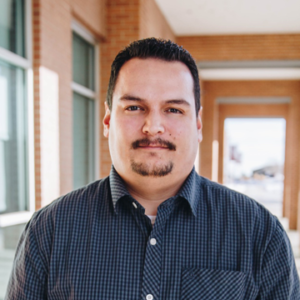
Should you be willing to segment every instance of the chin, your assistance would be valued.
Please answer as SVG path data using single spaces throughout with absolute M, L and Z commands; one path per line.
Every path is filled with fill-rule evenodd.
M 131 167 L 132 171 L 142 176 L 149 177 L 163 177 L 168 175 L 171 174 L 174 166 L 173 162 L 170 161 L 164 164 L 155 164 L 155 165 L 147 163 L 141 162 L 137 162 L 133 160 L 131 162 Z

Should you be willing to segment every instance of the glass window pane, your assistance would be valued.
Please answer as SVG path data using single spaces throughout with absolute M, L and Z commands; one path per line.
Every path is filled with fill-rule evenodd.
M 95 180 L 94 169 L 95 171 L 94 148 L 94 108 L 95 104 L 93 100 L 73 92 L 73 169 L 73 180 L 74 188 L 78 188 L 83 186 L 94 180 Z
M 25 58 L 25 0 L 1 0 L 0 3 L 0 47 L 4 48 L 17 54 Z
M 95 82 L 94 73 L 95 64 L 94 57 L 94 46 L 90 44 L 83 39 L 79 36 L 73 32 L 73 81 L 83 86 L 93 90 L 95 89 L 94 82 Z
M 10 65 L 0 60 L 0 213 L 4 213 L 27 210 L 28 208 L 27 157 L 27 120 L 26 116 L 27 114 L 25 80 L 25 72 L 21 69 Z

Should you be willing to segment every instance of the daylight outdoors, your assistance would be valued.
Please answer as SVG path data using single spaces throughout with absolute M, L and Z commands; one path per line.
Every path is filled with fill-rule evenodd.
M 284 177 L 285 136 L 285 129 L 286 123 L 284 118 L 227 118 L 225 122 L 224 138 L 225 142 L 224 157 L 224 176 L 223 180 L 224 184 L 231 188 L 246 194 L 255 199 L 265 206 L 276 216 L 282 217 L 282 208 Z
M 171 40 L 189 51 L 197 65 L 201 82 L 202 128 L 203 137 L 195 166 L 200 175 L 248 195 L 256 200 L 277 216 L 287 232 L 291 241 L 296 260 L 297 268 L 300 274 L 300 158 L 300 41 L 300 0 L 254 0 L 250 1 L 230 0 L 87 0 L 0 0 L 0 300 L 4 299 L 19 239 L 26 225 L 36 211 L 43 208 L 59 197 L 101 178 L 109 176 L 112 165 L 107 138 L 103 136 L 103 119 L 105 112 L 105 104 L 112 63 L 118 52 L 134 40 L 152 37 Z
M 286 122 L 284 118 L 226 118 L 224 126 L 224 137 L 223 182 L 226 186 L 249 196 L 257 201 L 269 210 L 273 214 L 278 217 L 282 224 L 287 229 L 287 219 L 283 217 L 284 171 L 285 158 Z M 299 236 L 295 231 L 287 230 L 291 242 L 296 259 L 298 270 L 300 269 L 299 248 Z

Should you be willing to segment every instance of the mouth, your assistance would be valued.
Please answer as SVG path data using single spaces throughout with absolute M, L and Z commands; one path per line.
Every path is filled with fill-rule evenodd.
M 148 146 L 139 146 L 138 148 L 146 149 L 150 150 L 154 150 L 159 149 L 157 150 L 163 149 L 161 150 L 166 150 L 170 149 L 168 147 L 164 147 L 157 145 L 150 145 Z
M 132 143 L 132 149 L 137 149 L 139 148 L 153 150 L 157 149 L 158 150 L 167 150 L 176 151 L 176 146 L 172 143 L 168 141 L 158 138 L 152 141 L 146 138 L 143 139 L 139 140 L 138 140 Z

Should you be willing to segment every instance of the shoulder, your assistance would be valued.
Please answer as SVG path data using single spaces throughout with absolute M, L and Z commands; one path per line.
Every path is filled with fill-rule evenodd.
M 23 252 L 35 257 L 35 260 L 47 270 L 51 259 L 52 253 L 58 253 L 67 247 L 70 240 L 80 240 L 90 228 L 92 219 L 99 216 L 99 211 L 102 211 L 103 216 L 103 208 L 107 208 L 107 203 L 110 198 L 109 178 L 108 177 L 94 182 L 86 186 L 71 192 L 55 200 L 50 204 L 34 213 L 31 219 L 27 224 L 19 242 L 17 252 L 23 253 Z
M 96 181 L 88 185 L 62 196 L 36 212 L 34 214 L 27 226 L 38 235 L 42 235 L 43 231 L 54 231 L 58 227 L 66 229 L 73 225 L 74 223 L 79 221 L 83 222 L 90 217 L 91 213 L 96 210 L 99 206 L 104 205 L 105 199 L 109 199 L 110 192 L 109 183 L 109 177 Z
M 216 207 L 229 207 L 239 209 L 241 212 L 246 211 L 247 213 L 251 212 L 256 213 L 263 213 L 270 214 L 270 212 L 262 205 L 255 200 L 246 195 L 215 182 L 209 180 L 209 179 L 199 176 L 199 180 L 198 180 L 200 187 L 201 194 L 200 198 L 205 201 Z
M 213 212 L 214 217 L 236 225 L 248 232 L 251 232 L 258 236 L 262 235 L 271 237 L 277 228 L 279 220 L 267 210 L 264 206 L 253 199 L 241 193 L 199 176 L 200 196 L 199 207 L 205 207 Z

